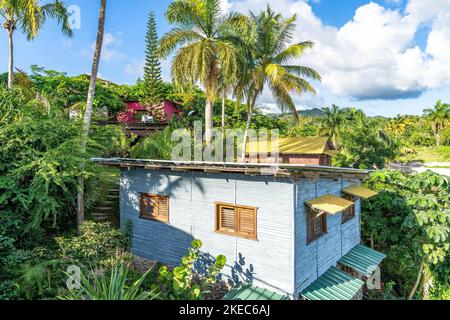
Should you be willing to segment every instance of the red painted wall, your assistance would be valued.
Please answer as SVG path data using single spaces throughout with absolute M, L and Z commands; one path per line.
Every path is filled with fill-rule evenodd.
M 118 115 L 117 120 L 122 123 L 136 123 L 141 121 L 139 117 L 135 118 L 135 113 L 145 113 L 147 110 L 143 105 L 138 102 L 126 102 L 126 110 Z M 175 115 L 179 115 L 181 112 L 180 108 L 174 103 L 166 100 L 164 102 L 164 111 L 168 120 L 169 120 Z

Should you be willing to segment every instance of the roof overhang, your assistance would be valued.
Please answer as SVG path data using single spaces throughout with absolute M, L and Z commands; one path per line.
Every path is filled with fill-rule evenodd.
M 143 168 L 151 170 L 162 170 L 183 171 L 196 172 L 219 173 L 230 173 L 243 174 L 255 176 L 270 176 L 300 178 L 319 178 L 323 177 L 334 178 L 344 178 L 362 180 L 367 177 L 370 171 L 364 170 L 323 166 L 316 166 L 296 164 L 280 164 L 258 163 L 237 163 L 215 162 L 191 161 L 150 160 L 144 159 L 110 158 L 92 158 L 91 160 L 96 163 L 108 166 L 127 168 Z
M 289 300 L 289 296 L 276 293 L 270 290 L 246 284 L 238 284 L 230 290 L 224 297 L 222 300 L 249 300 L 253 301 L 266 300 Z
M 320 212 L 325 212 L 331 214 L 336 214 L 345 210 L 355 204 L 348 200 L 338 197 L 334 195 L 329 194 L 310 200 L 306 201 L 306 204 L 310 206 L 313 209 Z
M 352 300 L 363 286 L 364 282 L 352 276 L 351 276 L 335 267 L 332 267 L 317 279 L 302 292 L 300 295 L 309 300 Z
M 347 188 L 345 188 L 341 191 L 343 192 L 350 195 L 358 197 L 363 199 L 367 199 L 377 195 L 378 193 L 374 191 L 359 185 L 354 185 Z
M 339 260 L 338 263 L 354 270 L 364 276 L 368 277 L 372 275 L 376 269 L 380 264 L 386 257 L 386 255 L 377 251 L 362 245 L 357 245 Z

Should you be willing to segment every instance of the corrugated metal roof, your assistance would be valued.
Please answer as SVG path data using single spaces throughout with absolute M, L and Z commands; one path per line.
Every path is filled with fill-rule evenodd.
M 359 185 L 353 185 L 349 187 L 342 190 L 344 193 L 359 197 L 365 199 L 367 199 L 377 195 L 378 193 L 374 191 Z
M 276 152 L 286 154 L 323 154 L 326 152 L 326 148 L 330 138 L 324 137 L 292 137 L 290 138 L 279 138 L 274 141 L 273 142 L 269 139 L 265 141 L 249 141 L 246 151 L 251 154 L 258 153 L 274 153 Z
M 326 195 L 310 200 L 306 201 L 306 203 L 316 210 L 320 211 L 324 211 L 331 214 L 336 214 L 343 211 L 348 208 L 355 204 L 354 203 L 345 199 L 330 194 Z
M 375 270 L 374 268 L 380 264 L 386 257 L 386 255 L 377 251 L 362 245 L 357 245 L 338 261 L 342 265 L 349 267 L 361 274 L 367 276 L 371 276 Z
M 276 293 L 266 289 L 244 284 L 239 284 L 232 289 L 222 300 L 250 300 L 254 301 L 261 300 L 290 300 L 287 296 Z
M 141 159 L 117 158 L 92 158 L 91 161 L 99 164 L 124 168 L 131 168 L 135 167 L 144 168 L 150 170 L 160 170 L 165 169 L 177 171 L 202 171 L 210 173 L 240 173 L 248 175 L 279 176 L 288 176 L 296 178 L 317 176 L 330 177 L 336 177 L 337 174 L 343 177 L 362 179 L 366 178 L 370 171 L 357 169 L 325 166 L 297 164 L 238 163 L 217 162 L 197 161 L 181 161 L 163 160 Z
M 345 273 L 335 267 L 331 267 L 331 268 L 304 290 L 301 294 L 304 297 L 309 300 L 352 300 L 364 284 L 364 282 Z

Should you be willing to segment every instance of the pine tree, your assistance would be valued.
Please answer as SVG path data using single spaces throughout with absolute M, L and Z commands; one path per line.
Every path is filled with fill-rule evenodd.
M 147 46 L 146 51 L 146 60 L 144 70 L 144 81 L 146 89 L 146 99 L 149 103 L 154 104 L 160 102 L 162 99 L 162 82 L 160 62 L 156 54 L 156 51 L 158 47 L 158 38 L 156 29 L 156 25 L 154 13 L 150 11 L 147 30 L 146 39 Z

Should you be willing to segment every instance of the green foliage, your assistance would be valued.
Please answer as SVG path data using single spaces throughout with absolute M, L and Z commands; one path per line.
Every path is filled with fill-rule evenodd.
M 200 252 L 199 251 L 202 245 L 201 240 L 194 240 L 192 243 L 192 247 L 188 249 L 188 254 L 182 258 L 180 265 L 176 267 L 171 271 L 165 266 L 160 267 L 158 280 L 160 284 L 160 294 L 163 299 L 188 300 L 197 300 L 201 299 L 203 293 L 207 291 L 208 285 L 214 284 L 217 280 L 217 276 L 224 267 L 226 263 L 226 257 L 221 255 L 216 258 L 215 262 L 208 266 L 207 274 L 202 276 L 202 279 L 200 284 L 193 283 L 193 279 L 194 267 L 199 259 Z M 155 285 L 154 289 L 158 289 Z
M 109 223 L 96 223 L 91 221 L 87 221 L 80 226 L 81 234 L 72 238 L 64 237 L 59 237 L 55 238 L 63 255 L 70 260 L 72 264 L 79 265 L 90 266 L 94 265 L 100 267 L 106 267 L 111 265 L 111 257 L 119 255 L 127 249 L 129 241 L 126 236 L 119 230 L 113 229 Z
M 120 260 L 115 260 L 110 270 L 106 272 L 98 272 L 98 270 L 91 270 L 89 277 L 82 273 L 80 287 L 79 289 L 72 289 L 64 296 L 59 297 L 62 300 L 151 300 L 157 297 L 156 293 L 153 291 L 147 291 L 140 289 L 143 283 L 151 272 L 150 268 L 146 273 L 136 280 L 131 279 L 129 272 L 129 266 Z
M 428 171 L 424 173 L 409 176 L 395 171 L 382 171 L 373 173 L 368 183 L 368 187 L 381 191 L 378 196 L 364 203 L 362 218 L 364 241 L 372 244 L 375 248 L 387 253 L 387 258 L 383 265 L 383 269 L 388 278 L 396 283 L 396 290 L 400 296 L 406 297 L 413 286 L 417 275 L 419 266 L 422 262 L 443 277 L 448 263 L 446 259 L 450 251 L 449 244 L 450 214 L 449 186 L 447 178 Z
M 156 131 L 150 135 L 141 140 L 139 143 L 132 147 L 130 153 L 132 158 L 150 159 L 171 160 L 172 150 L 176 143 L 171 141 L 172 134 L 174 129 L 169 126 L 160 131 Z
M 384 168 L 387 160 L 394 159 L 400 150 L 398 144 L 377 125 L 376 120 L 367 120 L 341 133 L 341 152 L 335 159 L 335 165 L 347 167 L 360 168 L 380 169 Z
M 84 111 L 89 85 L 89 76 L 85 75 L 70 77 L 64 73 L 51 70 L 46 70 L 37 66 L 32 66 L 32 72 L 30 76 L 33 88 L 47 99 L 49 104 L 58 109 L 68 111 L 72 109 Z M 102 108 L 105 107 L 113 114 L 124 110 L 124 103 L 119 86 L 99 79 L 97 83 L 93 106 L 95 111 L 98 116 Z

